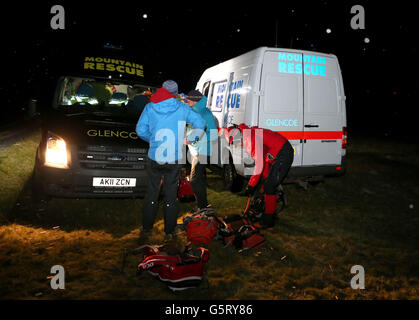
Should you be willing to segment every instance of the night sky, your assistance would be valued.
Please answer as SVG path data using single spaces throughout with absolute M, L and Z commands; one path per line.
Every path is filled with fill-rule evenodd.
M 157 81 L 171 79 L 178 81 L 181 93 L 193 89 L 202 72 L 208 67 L 261 46 L 288 48 L 318 51 L 337 55 L 342 70 L 347 102 L 348 132 L 379 135 L 385 137 L 410 137 L 416 124 L 413 114 L 417 106 L 418 71 L 417 24 L 418 19 L 413 5 L 399 1 L 388 5 L 383 2 L 353 1 L 310 1 L 240 2 L 208 1 L 193 5 L 184 2 L 158 3 L 147 5 L 143 2 L 115 2 L 79 3 L 67 2 L 45 2 L 38 4 L 17 3 L 1 9 L 2 53 L 0 96 L 2 102 L 1 123 L 11 121 L 21 115 L 21 111 L 32 97 L 47 106 L 49 93 L 53 91 L 51 82 L 58 74 L 53 65 L 66 65 L 77 53 L 100 49 L 107 43 L 121 49 L 120 54 L 135 57 L 136 62 L 143 63 L 146 75 L 155 77 Z M 65 30 L 54 30 L 50 27 L 51 7 L 59 3 L 65 8 Z M 365 8 L 365 30 L 352 30 L 350 23 L 353 16 L 350 11 L 352 6 L 359 4 Z

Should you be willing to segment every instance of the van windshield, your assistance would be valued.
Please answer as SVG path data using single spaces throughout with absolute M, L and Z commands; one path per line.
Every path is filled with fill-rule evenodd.
M 65 77 L 60 87 L 57 104 L 59 109 L 65 109 L 65 113 L 80 112 L 90 112 L 127 113 L 136 116 L 142 112 L 145 106 L 149 101 L 149 97 L 155 90 L 155 88 L 142 85 L 122 83 L 112 79 L 101 79 L 74 77 Z

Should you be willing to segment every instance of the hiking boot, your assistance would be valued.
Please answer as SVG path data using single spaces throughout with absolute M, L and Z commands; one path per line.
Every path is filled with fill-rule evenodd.
M 140 233 L 140 235 L 138 239 L 138 244 L 141 245 L 150 244 L 152 234 L 152 230 L 141 230 Z
M 267 229 L 272 230 L 275 224 L 275 218 L 273 214 L 266 214 L 264 213 L 260 222 L 262 229 Z

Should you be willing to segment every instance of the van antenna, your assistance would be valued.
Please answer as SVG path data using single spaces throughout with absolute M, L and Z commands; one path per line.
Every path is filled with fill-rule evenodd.
M 277 39 L 278 41 L 278 19 L 276 19 L 275 22 L 275 48 L 278 48 Z

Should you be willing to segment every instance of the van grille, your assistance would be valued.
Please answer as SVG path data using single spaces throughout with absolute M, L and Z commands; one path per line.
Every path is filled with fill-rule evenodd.
M 103 146 L 87 146 L 78 150 L 78 160 L 81 167 L 87 169 L 104 169 L 127 170 L 144 170 L 147 163 L 147 149 L 143 148 L 127 148 Z

